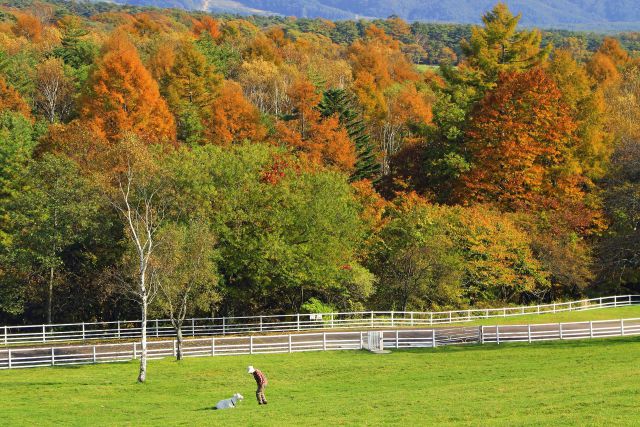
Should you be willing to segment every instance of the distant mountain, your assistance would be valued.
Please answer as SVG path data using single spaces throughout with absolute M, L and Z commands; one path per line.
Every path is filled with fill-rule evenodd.
M 271 14 L 312 18 L 319 17 L 336 20 L 366 18 L 385 18 L 391 15 L 396 15 L 406 20 L 415 21 L 466 23 L 477 23 L 484 12 L 491 8 L 498 0 L 117 0 L 123 3 L 164 7 L 178 7 L 230 13 L 253 14 Z M 640 0 L 505 0 L 512 10 L 523 14 L 522 25 L 547 28 L 618 29 L 640 29 Z

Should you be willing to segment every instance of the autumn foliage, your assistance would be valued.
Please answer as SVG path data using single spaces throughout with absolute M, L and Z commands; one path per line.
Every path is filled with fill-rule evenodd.
M 640 275 L 637 222 L 640 125 L 640 65 L 637 33 L 606 36 L 518 28 L 520 18 L 501 2 L 483 16 L 481 25 L 472 27 L 405 22 L 399 18 L 337 22 L 264 16 L 246 17 L 106 4 L 14 0 L 0 8 L 0 321 L 23 323 L 26 317 L 41 322 L 43 291 L 52 295 L 54 317 L 78 323 L 90 315 L 98 320 L 137 315 L 114 289 L 132 267 L 126 233 L 110 200 L 135 166 L 147 185 L 155 185 L 171 235 L 206 230 L 211 266 L 207 275 L 216 276 L 221 290 L 192 314 L 298 311 L 312 300 L 337 310 L 432 310 L 566 298 L 607 289 L 637 291 Z M 60 213 L 69 206 L 66 226 L 39 227 Z M 162 267 L 169 273 L 183 253 Z M 74 184 L 50 187 L 57 179 Z M 182 249 L 165 247 L 166 257 Z M 76 297 L 96 292 L 96 299 Z
M 460 201 L 467 204 L 475 202 L 495 203 L 509 210 L 526 209 L 535 209 L 546 205 L 552 200 L 558 201 L 575 189 L 575 181 L 556 172 L 566 161 L 567 150 L 572 143 L 575 126 L 555 84 L 541 68 L 535 68 L 529 71 L 504 73 L 500 76 L 496 89 L 488 93 L 478 106 L 472 118 L 470 128 L 467 134 L 469 149 L 472 155 L 473 167 L 470 173 L 464 177 L 458 195 Z
M 29 118 L 31 117 L 31 109 L 21 96 L 15 89 L 8 85 L 4 78 L 0 77 L 0 110 L 10 110 L 18 112 Z
M 149 143 L 174 143 L 176 134 L 174 120 L 164 100 L 160 95 L 157 83 L 142 63 L 136 49 L 123 31 L 117 31 L 105 44 L 103 55 L 91 77 L 89 93 L 85 96 L 81 109 L 81 118 L 98 133 L 112 141 L 120 139 L 130 131 Z
M 277 126 L 278 137 L 281 142 L 302 153 L 305 159 L 316 164 L 329 166 L 348 173 L 353 170 L 356 160 L 355 146 L 350 139 L 348 133 L 340 124 L 339 118 L 335 115 L 324 119 L 317 107 L 321 97 L 315 91 L 315 87 L 307 80 L 302 79 L 295 82 L 291 87 L 288 94 L 294 107 L 294 113 L 293 118 L 285 122 L 279 122 Z
M 260 118 L 259 113 L 256 107 L 247 101 L 243 95 L 241 87 L 236 82 L 226 81 L 220 90 L 219 95 L 212 104 L 211 117 L 208 129 L 209 140 L 216 144 L 225 145 L 242 142 L 246 140 L 251 141 L 259 141 L 265 138 L 266 134 L 266 130 L 260 122 Z

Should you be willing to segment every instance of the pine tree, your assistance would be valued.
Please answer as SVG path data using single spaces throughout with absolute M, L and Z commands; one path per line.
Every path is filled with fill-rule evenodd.
M 328 117 L 338 114 L 341 125 L 346 129 L 350 139 L 354 143 L 357 155 L 357 159 L 355 169 L 351 176 L 351 181 L 359 181 L 365 179 L 377 181 L 380 167 L 377 161 L 373 145 L 367 132 L 363 120 L 355 110 L 354 106 L 355 100 L 343 89 L 331 89 L 324 92 L 323 98 L 318 106 L 321 113 L 324 117 Z
M 505 3 L 498 3 L 492 10 L 482 17 L 484 27 L 474 27 L 469 41 L 463 41 L 461 46 L 465 56 L 463 66 L 471 69 L 467 71 L 478 73 L 482 83 L 492 87 L 502 71 L 522 71 L 538 65 L 545 61 L 550 53 L 552 45 L 541 47 L 542 36 L 540 30 L 524 31 L 519 31 L 517 27 L 522 15 L 514 16 Z
M 345 127 L 341 125 L 338 115 L 334 114 L 328 117 L 323 117 L 318 107 L 322 96 L 316 92 L 315 86 L 307 79 L 302 78 L 294 82 L 286 93 L 292 103 L 292 111 L 276 124 L 276 131 L 280 141 L 300 154 L 303 160 L 311 164 L 317 164 L 332 168 L 351 175 L 355 170 L 357 159 L 356 149 Z

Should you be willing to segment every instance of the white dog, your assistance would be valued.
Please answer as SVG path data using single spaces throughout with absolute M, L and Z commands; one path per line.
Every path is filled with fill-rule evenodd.
M 243 400 L 243 396 L 239 393 L 235 393 L 231 398 L 227 399 L 220 400 L 216 405 L 214 409 L 225 409 L 232 408 L 236 407 L 238 403 L 242 400 Z

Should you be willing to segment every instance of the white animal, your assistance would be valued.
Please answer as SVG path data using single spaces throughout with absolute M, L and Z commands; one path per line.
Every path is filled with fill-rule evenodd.
M 225 409 L 232 408 L 236 407 L 239 402 L 245 398 L 240 394 L 236 392 L 231 398 L 227 399 L 220 400 L 216 405 L 214 409 Z

